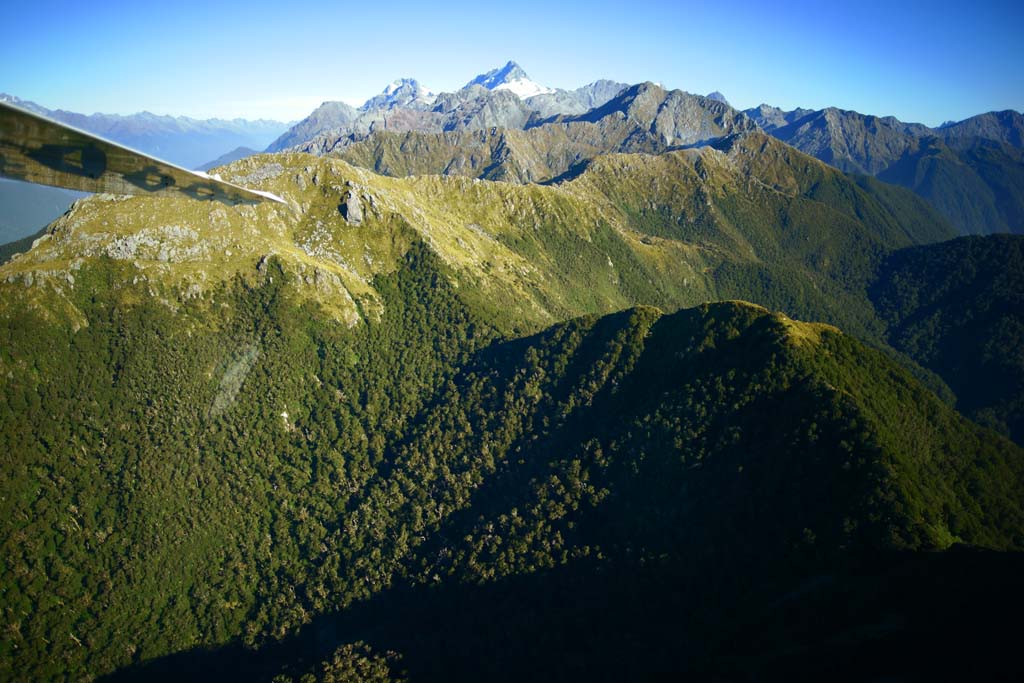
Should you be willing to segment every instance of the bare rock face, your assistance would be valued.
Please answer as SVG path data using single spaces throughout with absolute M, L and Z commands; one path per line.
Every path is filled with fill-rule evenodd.
M 348 193 L 345 199 L 339 206 L 339 211 L 348 223 L 356 226 L 361 225 L 363 218 L 363 211 L 360 199 L 356 191 L 352 188 Z

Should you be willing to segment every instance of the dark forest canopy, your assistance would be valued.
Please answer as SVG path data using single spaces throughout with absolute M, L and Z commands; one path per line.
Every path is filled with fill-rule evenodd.
M 559 187 L 517 186 L 455 178 L 382 178 L 333 160 L 282 154 L 239 160 L 224 174 L 285 196 L 289 207 L 231 208 L 152 198 L 92 197 L 57 222 L 31 251 L 0 267 L 0 591 L 0 677 L 7 679 L 463 680 L 786 675 L 809 671 L 855 677 L 949 672 L 919 660 L 929 647 L 965 643 L 993 673 L 1013 664 L 992 624 L 1016 610 L 1024 517 L 1018 403 L 1011 388 L 986 393 L 987 378 L 1020 369 L 1011 333 L 1020 323 L 1019 236 L 946 241 L 953 229 L 910 192 L 840 173 L 762 134 L 701 150 L 602 157 Z

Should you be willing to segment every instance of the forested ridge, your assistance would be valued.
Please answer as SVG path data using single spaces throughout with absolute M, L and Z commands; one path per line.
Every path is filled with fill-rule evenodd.
M 948 263 L 978 263 L 977 272 L 1007 272 L 1017 241 L 935 242 L 951 235 L 947 226 L 907 192 L 849 178 L 762 135 L 697 152 L 601 157 L 565 186 L 520 188 L 460 179 L 381 179 L 338 162 L 294 155 L 243 160 L 231 168 L 290 200 L 288 208 L 235 209 L 99 197 L 81 203 L 29 252 L 0 269 L 0 497 L 1 677 L 12 680 L 169 679 L 388 680 L 546 679 L 785 674 L 804 661 L 822 676 L 866 650 L 876 655 L 848 675 L 910 672 L 928 642 L 979 642 L 992 633 L 957 625 L 957 613 L 1005 617 L 1015 604 L 1014 578 L 1024 535 L 1021 448 L 1012 442 L 1013 397 L 985 396 L 973 414 L 966 406 L 978 387 L 913 334 L 925 305 L 943 321 L 932 338 L 940 349 L 960 343 L 961 322 L 946 323 L 974 270 L 957 274 Z M 985 318 L 984 335 L 1017 323 L 1019 282 L 1008 274 L 977 285 L 1008 302 Z M 987 364 L 1013 363 L 1010 342 L 992 347 Z M 1001 672 L 1014 664 L 994 650 L 983 670 Z M 807 626 L 828 605 L 845 604 L 815 629 Z M 932 287 L 936 271 L 950 276 L 948 288 Z

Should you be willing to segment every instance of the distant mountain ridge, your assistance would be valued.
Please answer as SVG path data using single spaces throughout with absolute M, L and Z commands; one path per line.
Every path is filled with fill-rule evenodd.
M 219 166 L 225 165 L 260 152 L 249 147 L 239 147 L 228 152 L 213 160 L 199 166 L 196 170 L 204 171 L 208 171 Z
M 534 96 L 528 99 L 529 106 L 545 118 L 559 114 L 582 114 L 605 103 L 618 95 L 629 86 L 624 83 L 602 79 L 570 91 L 557 89 L 553 92 Z
M 1011 110 L 985 113 L 933 129 L 921 124 L 903 122 L 893 117 L 878 117 L 832 107 L 820 110 L 799 109 L 787 112 L 768 104 L 744 111 L 766 132 L 846 172 L 874 175 L 882 180 L 909 188 L 930 202 L 965 234 L 982 234 L 1000 232 L 1024 232 L 1024 115 Z
M 95 113 L 90 115 L 59 109 L 55 110 L 6 94 L 0 94 L 0 100 L 12 103 L 37 113 L 190 169 L 238 147 L 262 148 L 289 127 L 287 123 L 273 120 L 221 119 L 196 119 L 184 116 L 159 115 L 144 111 L 129 115 Z
M 17 241 L 35 233 L 65 212 L 74 201 L 88 195 L 84 193 L 66 189 L 28 183 L 0 177 L 0 245 Z
M 573 91 L 559 90 L 523 99 L 501 85 L 528 77 L 514 61 L 472 79 L 461 91 L 438 95 L 431 106 L 398 106 L 325 119 L 319 109 L 270 151 L 290 148 L 316 154 L 339 154 L 351 162 L 389 175 L 450 174 L 516 182 L 548 182 L 569 173 L 597 155 L 625 151 L 657 154 L 680 146 L 708 144 L 727 135 L 759 129 L 845 172 L 869 175 L 910 189 L 929 202 L 963 234 L 1024 231 L 1024 122 L 1017 112 L 993 112 L 937 128 L 835 108 L 785 111 L 767 104 L 738 113 L 718 91 L 703 97 L 664 89 L 653 83 L 630 86 L 603 80 Z
M 319 154 L 344 154 L 348 160 L 387 173 L 453 173 L 518 182 L 545 182 L 561 176 L 599 154 L 620 151 L 657 153 L 680 146 L 707 144 L 723 136 L 757 127 L 777 138 L 845 172 L 869 175 L 910 189 L 929 202 L 963 234 L 1024 232 L 1024 116 L 1014 111 L 991 112 L 935 127 L 835 108 L 785 110 L 766 104 L 736 113 L 718 90 L 703 97 L 688 94 L 664 100 L 665 112 L 609 103 L 637 87 L 603 79 L 573 90 L 553 89 L 533 81 L 519 63 L 511 62 L 476 76 L 457 92 L 435 94 L 414 78 L 398 78 L 358 107 L 339 101 L 328 101 L 265 145 L 268 152 L 297 150 Z M 280 122 L 200 120 L 140 113 L 129 117 L 54 111 L 7 96 L 0 96 L 39 112 L 189 167 L 209 168 L 214 161 L 235 159 L 224 149 L 189 162 L 182 159 L 189 144 L 178 144 L 184 138 L 203 138 L 212 128 L 238 138 L 241 129 L 257 128 L 265 134 Z M 262 149 L 264 144 L 239 142 L 226 149 Z M 543 134 L 531 132 L 553 123 L 565 130 L 547 129 Z M 684 101 L 693 110 L 684 115 L 677 110 Z M 727 125 L 713 120 L 718 116 L 734 117 Z M 598 130 L 578 124 L 599 124 Z M 745 118 L 742 126 L 732 112 Z M 726 108 L 712 114 L 713 105 Z
M 711 124 L 702 132 L 693 130 L 692 114 L 681 137 L 667 122 L 679 114 L 643 112 L 636 118 L 616 104 L 617 114 L 634 123 L 629 141 L 615 132 L 630 126 L 606 119 L 608 104 L 632 86 L 603 79 L 569 92 L 536 84 L 514 60 L 471 79 L 460 91 L 425 98 L 394 101 L 389 93 L 413 79 L 401 79 L 357 110 L 337 102 L 326 103 L 269 147 L 267 151 L 299 150 L 316 154 L 343 154 L 349 161 L 388 174 L 441 173 L 520 182 L 548 182 L 600 154 L 623 150 L 657 153 L 679 146 L 705 144 L 739 129 L 734 123 L 721 129 Z M 964 235 L 1024 231 L 1024 116 L 1014 111 L 992 112 L 935 127 L 835 108 L 786 110 L 764 104 L 741 112 L 754 126 L 845 172 L 869 175 L 910 189 L 929 202 Z M 702 99 L 732 109 L 723 94 L 715 90 Z M 578 122 L 603 122 L 600 130 L 583 132 Z M 549 124 L 562 125 L 564 131 L 529 132 Z
M 318 154 L 335 154 L 356 165 L 394 176 L 429 174 L 458 175 L 521 183 L 549 181 L 581 169 L 591 160 L 602 154 L 638 152 L 656 154 L 679 148 L 707 143 L 728 135 L 758 130 L 750 118 L 719 101 L 677 90 L 668 91 L 650 82 L 627 87 L 607 101 L 580 114 L 541 117 L 538 111 L 527 112 L 518 100 L 508 100 L 509 108 L 495 112 L 493 95 L 480 93 L 478 85 L 462 93 L 476 93 L 472 98 L 457 103 L 450 113 L 432 122 L 412 113 L 401 124 L 419 124 L 396 129 L 394 116 L 389 129 L 369 131 L 374 135 L 346 134 L 342 131 L 327 131 L 295 149 Z M 605 94 L 617 88 L 618 83 L 600 82 L 593 84 Z
M 579 115 L 603 104 L 623 91 L 628 85 L 608 80 L 599 80 L 571 91 L 549 88 L 535 83 L 517 63 L 511 61 L 504 66 L 476 76 L 457 92 L 434 94 L 411 78 L 398 79 L 357 109 L 343 102 L 326 101 L 307 117 L 288 130 L 265 149 L 270 152 L 298 149 L 323 152 L 337 147 L 339 140 L 359 141 L 377 132 L 411 132 L 434 133 L 485 130 L 490 128 L 523 129 L 533 122 L 559 115 Z
M 199 120 L 183 116 L 174 117 L 142 112 L 130 115 L 98 114 L 87 115 L 61 109 L 51 110 L 36 103 L 0 92 L 0 100 L 171 162 L 188 169 L 209 168 L 209 162 L 226 156 L 239 148 L 262 149 L 289 127 L 287 123 L 272 120 L 220 119 Z M 66 211 L 71 202 L 85 195 L 60 188 L 44 186 L 27 187 L 21 183 L 5 185 L 0 196 L 0 243 L 18 240 L 37 231 Z
M 1024 115 L 1011 109 L 1002 111 L 994 111 L 974 116 L 938 129 L 945 142 L 952 147 L 958 148 L 965 143 L 969 144 L 972 138 L 980 138 L 996 141 L 1016 147 L 1024 147 Z

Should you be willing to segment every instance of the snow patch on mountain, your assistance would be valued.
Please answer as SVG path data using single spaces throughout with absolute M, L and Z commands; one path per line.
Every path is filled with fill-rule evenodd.
M 527 78 L 519 78 L 497 86 L 492 90 L 507 90 L 514 93 L 522 99 L 538 95 L 554 93 L 553 89 L 542 86 Z
M 502 90 L 508 90 L 523 99 L 542 94 L 549 94 L 556 91 L 532 81 L 523 69 L 513 61 L 509 61 L 505 66 L 487 72 L 478 76 L 469 82 L 465 87 L 470 87 L 474 85 L 478 85 L 493 91 Z
M 390 109 L 396 107 L 404 107 L 427 106 L 432 105 L 438 96 L 420 84 L 417 80 L 410 78 L 401 78 L 390 83 L 381 93 L 364 103 L 359 109 L 363 111 L 370 111 L 380 109 Z

